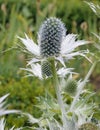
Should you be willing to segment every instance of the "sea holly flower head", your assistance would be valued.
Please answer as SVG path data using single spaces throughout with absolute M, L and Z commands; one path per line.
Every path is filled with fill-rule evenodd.
M 45 21 L 44 22 L 41 26 L 38 34 L 38 39 L 40 46 L 40 52 L 42 57 L 57 56 L 60 54 L 61 46 L 61 44 L 66 34 L 66 30 L 63 23 L 61 22 L 62 21 L 56 18 L 50 18 Z
M 73 34 L 70 34 L 66 35 L 66 30 L 64 25 L 61 20 L 60 20 L 56 18 L 53 17 L 49 18 L 45 21 L 43 23 L 40 27 L 38 34 L 38 44 L 35 44 L 33 40 L 31 39 L 25 34 L 26 38 L 25 39 L 20 37 L 17 37 L 21 40 L 25 47 L 24 51 L 28 52 L 32 55 L 32 59 L 28 61 L 28 65 L 30 65 L 31 69 L 32 69 L 37 66 L 32 64 L 37 64 L 39 68 L 42 72 L 44 71 L 43 66 L 44 68 L 44 65 L 42 61 L 49 60 L 47 59 L 54 58 L 55 60 L 55 61 L 59 61 L 63 66 L 64 68 L 65 66 L 65 62 L 70 59 L 71 59 L 75 56 L 80 55 L 87 58 L 88 59 L 85 54 L 89 52 L 88 50 L 83 50 L 75 52 L 75 48 L 77 48 L 79 46 L 89 43 L 89 42 L 82 40 L 75 40 L 77 39 L 77 35 Z M 45 75 L 47 76 L 50 75 L 51 77 L 50 70 L 49 72 L 48 70 L 50 67 L 48 63 L 45 64 L 46 68 L 49 73 L 48 75 L 45 70 Z M 31 70 L 30 69 L 28 70 L 34 73 L 34 75 L 38 75 L 35 71 Z M 38 65 L 42 63 L 42 70 L 40 66 Z M 41 77 L 43 76 L 41 76 L 41 72 L 39 72 L 39 75 Z M 56 62 L 57 65 L 58 62 Z

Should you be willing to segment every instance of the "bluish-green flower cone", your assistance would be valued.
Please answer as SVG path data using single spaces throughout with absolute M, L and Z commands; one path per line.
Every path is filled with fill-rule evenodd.
M 49 61 L 45 60 L 44 61 L 43 60 L 41 64 L 42 74 L 43 77 L 49 76 L 48 77 L 52 75 L 51 68 Z
M 40 52 L 42 57 L 57 56 L 60 54 L 61 46 L 61 42 L 62 44 L 63 38 L 64 38 L 66 34 L 66 30 L 64 24 L 59 19 L 55 18 L 51 17 L 53 18 L 49 18 L 45 21 L 44 22 L 41 26 L 38 35 L 39 33 L 38 41 L 39 39 L 40 48 Z
M 68 79 L 65 85 L 64 90 L 66 93 L 73 95 L 76 93 L 77 89 L 77 83 L 75 79 Z

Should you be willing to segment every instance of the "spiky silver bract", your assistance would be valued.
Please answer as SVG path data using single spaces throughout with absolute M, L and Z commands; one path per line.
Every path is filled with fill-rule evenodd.
M 8 114 L 6 115 L 10 114 L 15 113 L 17 114 L 22 112 L 21 111 L 15 110 L 8 110 L 7 108 L 5 99 L 7 98 L 9 94 L 7 94 L 1 97 L 0 98 L 0 117 L 4 116 L 4 115 Z M 5 130 L 5 126 L 6 122 L 3 117 L 2 119 L 1 117 L 0 121 L 0 130 Z M 13 127 L 10 129 L 8 130 L 20 130 L 23 128 L 14 129 L 14 127 Z
M 20 111 L 16 110 L 8 110 L 5 104 L 5 100 L 9 94 L 7 94 L 1 97 L 0 98 L 0 116 L 6 115 L 7 114 L 16 113 L 20 113 Z
M 40 45 L 40 52 L 42 57 L 57 56 L 60 54 L 61 46 L 61 42 L 62 44 L 63 38 L 64 38 L 66 34 L 66 30 L 63 23 L 59 19 L 51 17 L 52 18 L 49 18 L 45 21 L 44 22 L 41 26 L 38 35 L 39 33 L 39 38 L 38 36 L 39 40 L 38 38 Z

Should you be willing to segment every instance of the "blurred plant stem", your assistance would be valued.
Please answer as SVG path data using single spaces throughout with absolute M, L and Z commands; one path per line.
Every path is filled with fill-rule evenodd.
M 65 118 L 66 113 L 64 105 L 60 91 L 58 77 L 57 76 L 56 65 L 55 67 L 55 62 L 54 58 L 52 59 L 50 59 L 52 72 L 53 81 L 53 85 L 55 89 L 56 94 L 58 103 L 61 110 L 62 117 L 63 125 L 64 130 L 67 128 L 67 123 L 66 116 Z

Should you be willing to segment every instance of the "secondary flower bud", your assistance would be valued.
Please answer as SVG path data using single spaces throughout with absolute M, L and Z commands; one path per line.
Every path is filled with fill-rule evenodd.
M 66 85 L 65 83 L 64 91 L 69 94 L 74 95 L 76 93 L 77 89 L 77 84 L 76 80 L 72 79 L 68 79 Z
M 44 61 L 42 61 L 41 65 L 42 73 L 43 77 L 50 76 L 51 76 L 51 70 L 50 63 L 46 60 Z
M 66 34 L 66 30 L 63 23 L 58 19 L 56 18 L 50 18 L 45 21 L 44 22 L 41 26 L 38 34 L 39 34 L 38 40 L 40 45 L 40 52 L 42 57 L 57 56 L 60 54 L 61 46 L 62 41 Z

